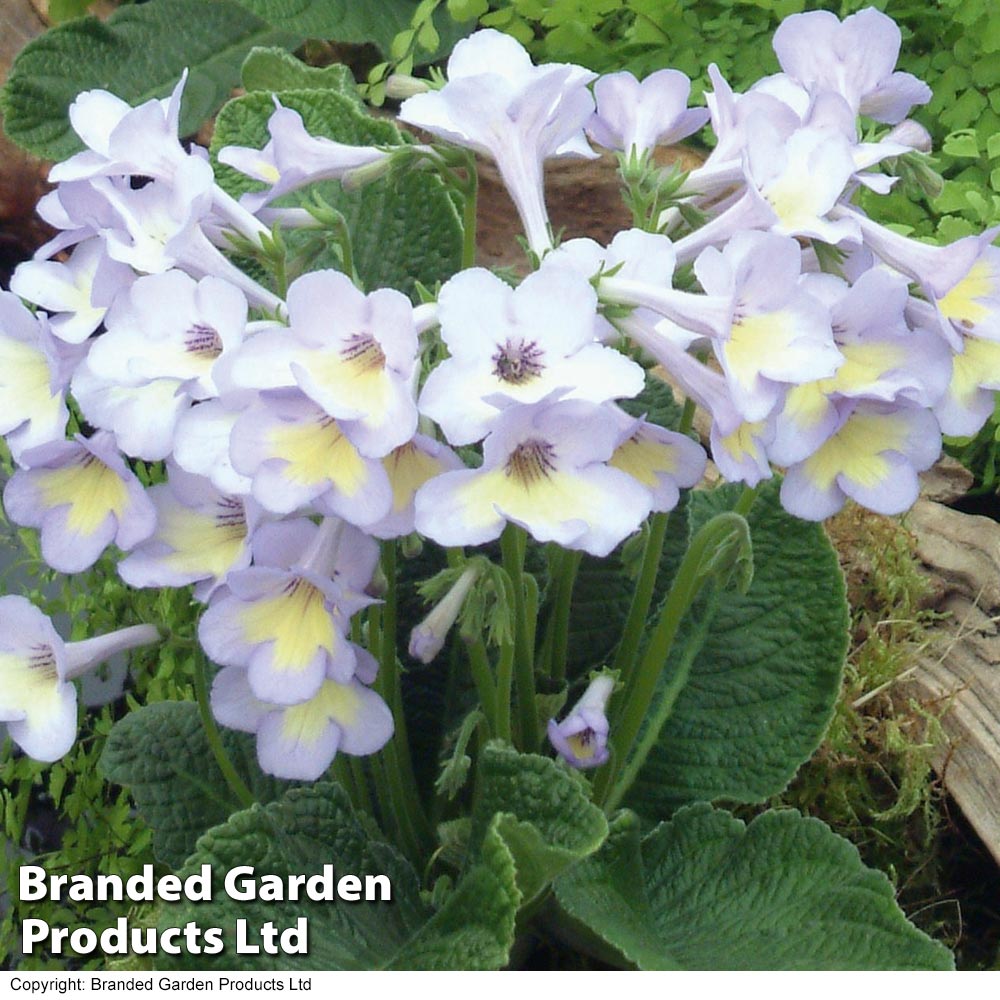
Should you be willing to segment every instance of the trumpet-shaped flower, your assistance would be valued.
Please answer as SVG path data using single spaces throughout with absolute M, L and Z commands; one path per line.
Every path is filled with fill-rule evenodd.
M 163 273 L 140 277 L 117 302 L 106 318 L 106 333 L 96 340 L 87 358 L 88 367 L 96 376 L 123 386 L 136 386 L 162 379 L 183 383 L 185 393 L 195 400 L 219 395 L 214 375 L 220 362 L 242 342 L 247 314 L 247 302 L 242 292 L 227 281 L 208 276 L 197 281 L 178 269 Z
M 122 550 L 130 549 L 151 535 L 155 527 L 156 513 L 140 482 L 124 463 L 115 446 L 112 435 L 102 431 L 87 440 L 78 435 L 75 440 L 55 442 L 32 449 L 21 457 L 27 468 L 18 470 L 7 483 L 2 497 L 9 518 L 17 524 L 40 529 L 42 556 L 51 567 L 65 573 L 80 572 L 93 564 L 112 541 Z
M 268 186 L 266 191 L 248 193 L 242 196 L 241 202 L 250 212 L 257 212 L 279 197 L 309 184 L 323 180 L 341 180 L 352 170 L 387 159 L 392 153 L 370 146 L 352 146 L 309 134 L 299 113 L 292 109 L 283 107 L 275 99 L 276 109 L 268 121 L 269 142 L 261 149 L 236 146 L 224 146 L 218 153 L 218 161 Z
M 904 119 L 914 105 L 927 103 L 932 95 L 929 87 L 911 74 L 894 71 L 901 42 L 900 29 L 887 15 L 873 8 L 866 8 L 841 20 L 828 11 L 816 11 L 788 16 L 779 26 L 773 38 L 773 47 L 783 70 L 812 92 L 833 91 L 841 95 L 854 111 L 879 121 L 894 124 Z
M 908 295 L 906 279 L 883 270 L 868 270 L 851 286 L 830 275 L 809 275 L 805 282 L 811 293 L 829 306 L 835 341 L 845 360 L 831 377 L 790 387 L 777 423 L 776 437 L 770 449 L 771 458 L 783 465 L 793 464 L 812 454 L 840 423 L 839 399 L 850 398 L 886 401 L 908 400 L 923 406 L 932 406 L 946 390 L 952 367 L 951 352 L 941 338 L 929 329 L 909 329 L 904 318 Z
M 252 478 L 235 471 L 230 456 L 230 442 L 233 429 L 240 416 L 256 398 L 257 394 L 250 392 L 226 392 L 223 397 L 202 402 L 182 412 L 177 421 L 173 457 L 179 467 L 190 473 L 208 478 L 222 494 L 246 496 L 251 492 Z
M 607 738 L 610 728 L 606 713 L 607 704 L 615 686 L 615 679 L 608 675 L 599 675 L 592 680 L 584 693 L 563 721 L 558 724 L 553 718 L 548 721 L 547 735 L 554 748 L 567 763 L 578 769 L 589 769 L 598 767 L 608 760 Z
M 587 86 L 597 75 L 578 66 L 563 64 L 533 65 L 525 49 L 510 36 L 490 29 L 477 32 L 456 44 L 447 65 L 447 82 L 442 89 L 414 95 L 404 102 L 398 115 L 401 121 L 420 127 L 443 139 L 473 149 L 493 159 L 519 213 L 531 249 L 540 255 L 552 247 L 543 188 L 543 161 L 551 156 L 595 156 L 586 141 L 583 129 L 594 111 L 594 101 Z
M 839 213 L 855 222 L 859 227 L 865 246 L 890 266 L 916 281 L 937 313 L 937 328 L 955 351 L 960 350 L 963 337 L 967 335 L 1000 341 L 1000 249 L 991 245 L 1000 233 L 1000 226 L 993 227 L 976 236 L 965 237 L 945 246 L 937 246 L 907 238 L 872 221 L 853 209 L 841 206 Z
M 345 274 L 325 269 L 304 275 L 290 285 L 287 296 L 289 326 L 265 330 L 250 338 L 234 359 L 229 374 L 235 384 L 260 389 L 296 386 L 338 422 L 354 445 L 366 456 L 381 457 L 412 438 L 417 426 L 417 411 L 411 388 L 418 349 L 412 306 L 406 297 L 393 289 L 380 289 L 366 296 Z
M 168 468 L 168 482 L 151 487 L 148 495 L 156 509 L 157 519 L 155 532 L 119 564 L 119 574 L 132 587 L 178 587 L 205 581 L 195 595 L 204 600 L 224 581 L 230 572 L 246 568 L 251 563 L 250 536 L 260 513 L 252 501 L 222 494 L 207 480 L 173 466 Z
M 933 407 L 944 434 L 956 436 L 974 436 L 994 412 L 995 391 L 1000 390 L 1000 342 L 965 336 L 962 341 L 962 351 L 951 356 L 951 379 L 945 391 Z
M 26 599 L 19 596 L 2 596 L 0 600 L 0 723 L 5 723 L 12 739 L 33 759 L 48 762 L 58 760 L 72 747 L 77 731 L 76 689 L 71 681 L 119 652 L 157 641 L 158 631 L 150 625 L 134 626 L 83 641 L 66 643 L 60 638 L 50 619 Z
M 742 481 L 752 486 L 771 476 L 768 448 L 774 438 L 775 424 L 773 413 L 758 421 L 746 421 L 733 403 L 730 385 L 722 374 L 710 368 L 689 354 L 671 331 L 664 331 L 659 324 L 653 325 L 638 310 L 620 322 L 624 333 L 665 368 L 688 396 L 712 415 L 712 426 L 710 436 L 712 457 L 724 477 L 731 481 Z
M 416 529 L 444 545 L 479 545 L 497 538 L 508 521 L 521 525 L 540 541 L 552 541 L 602 557 L 638 527 L 651 509 L 651 493 L 631 476 L 606 464 L 619 444 L 619 432 L 606 409 L 586 402 L 545 400 L 539 403 L 505 409 L 484 445 L 484 462 L 479 469 L 448 472 L 427 482 L 416 495 Z
M 64 391 L 69 378 L 66 362 L 66 353 L 60 349 L 51 334 L 44 316 L 36 317 L 10 292 L 0 291 L 0 434 L 4 435 L 15 459 L 19 460 L 24 451 L 64 437 L 68 416 Z
M 285 515 L 311 503 L 324 513 L 340 516 L 354 524 L 365 526 L 379 521 L 389 513 L 392 505 L 392 492 L 386 471 L 379 459 L 364 458 L 351 442 L 339 422 L 298 392 L 286 393 L 274 391 L 250 406 L 239 416 L 232 429 L 230 452 L 235 471 L 252 478 L 252 494 L 266 509 Z
M 839 426 L 821 447 L 805 460 L 790 467 L 782 484 L 781 501 L 786 510 L 802 519 L 820 521 L 837 512 L 849 496 L 864 507 L 883 514 L 897 514 L 907 510 L 916 501 L 919 491 L 918 472 L 929 468 L 940 454 L 941 438 L 937 422 L 931 413 L 914 405 L 846 400 L 841 405 Z
M 394 727 L 391 711 L 378 694 L 355 679 L 345 683 L 329 680 L 324 681 L 315 695 L 307 701 L 292 705 L 267 703 L 258 698 L 249 684 L 246 671 L 227 666 L 216 675 L 211 696 L 213 713 L 222 724 L 234 729 L 256 734 L 258 759 L 262 770 L 279 778 L 312 781 L 321 778 L 339 751 L 354 756 L 368 756 L 383 747 L 393 735 Z
M 495 424 L 503 407 L 515 403 L 536 403 L 558 389 L 567 397 L 596 403 L 639 394 L 645 381 L 641 367 L 613 349 L 596 343 L 597 298 L 589 282 L 569 269 L 556 268 L 531 275 L 515 290 L 483 268 L 461 271 L 442 288 L 439 300 L 441 335 L 451 355 L 430 374 L 420 396 L 420 410 L 439 424 L 451 443 L 461 445 L 482 439 Z
M 86 358 L 75 370 L 71 384 L 72 394 L 87 421 L 96 428 L 113 433 L 119 450 L 130 456 L 148 461 L 161 461 L 170 455 L 175 443 L 175 432 L 180 416 L 190 408 L 191 401 L 180 379 L 157 378 L 142 385 L 132 386 L 95 375 Z
M 14 293 L 54 314 L 49 317 L 50 330 L 57 337 L 69 343 L 82 343 L 100 326 L 108 309 L 118 294 L 129 287 L 136 276 L 130 267 L 109 258 L 100 239 L 92 238 L 79 243 L 65 263 L 50 261 L 28 261 L 19 265 L 11 278 L 10 287 Z
M 834 343 L 828 309 L 800 286 L 801 252 L 796 240 L 767 233 L 738 233 L 721 252 L 709 247 L 697 259 L 694 270 L 703 288 L 710 296 L 729 296 L 733 304 L 732 322 L 727 335 L 711 342 L 725 374 L 737 411 L 749 422 L 766 419 L 786 391 L 786 386 L 828 377 L 835 372 L 844 359 Z
M 675 69 L 664 69 L 654 72 L 640 83 L 630 72 L 619 72 L 599 77 L 594 87 L 597 110 L 586 128 L 592 139 L 606 148 L 641 154 L 659 145 L 673 144 L 697 131 L 709 118 L 708 110 L 703 108 L 689 109 L 690 79 Z
M 100 177 L 84 183 L 85 189 L 76 196 L 77 206 L 71 220 L 80 239 L 96 233 L 101 236 L 110 257 L 146 274 L 158 274 L 178 266 L 198 277 L 211 276 L 223 278 L 242 290 L 252 304 L 274 313 L 283 311 L 283 301 L 230 261 L 209 239 L 205 228 L 215 228 L 213 209 L 220 195 L 210 165 L 204 160 L 193 158 L 185 161 L 170 182 L 155 180 L 134 189 L 127 179 Z
M 327 677 L 347 684 L 355 674 L 357 660 L 354 646 L 347 640 L 346 629 L 351 615 L 372 601 L 359 593 L 334 582 L 340 529 L 337 520 L 330 520 L 313 533 L 306 550 L 292 566 L 266 565 L 263 549 L 255 551 L 255 566 L 232 572 L 199 622 L 198 637 L 208 656 L 221 665 L 245 668 L 250 686 L 259 699 L 276 704 L 289 705 L 313 699 Z
M 365 527 L 366 532 L 374 537 L 385 539 L 402 537 L 414 531 L 415 506 L 414 501 L 418 489 L 431 479 L 445 472 L 465 468 L 461 460 L 447 445 L 421 434 L 416 434 L 411 441 L 398 447 L 382 459 L 392 490 L 392 507 L 388 515 L 379 521 Z
M 610 466 L 626 473 L 644 485 L 652 494 L 652 511 L 670 511 L 679 501 L 679 489 L 695 486 L 704 474 L 707 458 L 700 445 L 686 436 L 666 429 L 643 419 L 634 419 L 620 411 L 616 414 L 621 430 L 621 440 L 608 462 Z
M 861 238 L 854 219 L 838 214 L 840 199 L 860 168 L 878 160 L 883 155 L 890 155 L 896 147 L 881 149 L 878 154 L 855 150 L 855 144 L 836 129 L 807 124 L 787 134 L 785 122 L 776 122 L 764 111 L 753 111 L 744 123 L 746 148 L 740 162 L 742 194 L 737 193 L 713 207 L 717 214 L 704 225 L 675 242 L 676 259 L 682 263 L 694 259 L 705 247 L 721 245 L 743 230 L 766 230 L 779 235 L 817 239 L 834 245 Z M 729 163 L 718 165 L 723 187 L 732 187 L 736 179 Z M 694 171 L 687 186 L 696 191 L 703 180 L 713 181 L 708 167 L 703 178 Z
M 99 176 L 134 175 L 168 180 L 194 155 L 185 151 L 178 138 L 178 126 L 181 100 L 187 77 L 185 70 L 169 98 L 152 99 L 135 108 L 107 91 L 98 89 L 81 92 L 69 106 L 70 124 L 88 149 L 53 166 L 48 178 L 52 183 L 92 179 Z

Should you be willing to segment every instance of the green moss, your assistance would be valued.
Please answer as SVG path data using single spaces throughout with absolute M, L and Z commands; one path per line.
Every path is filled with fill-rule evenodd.
M 917 925 L 957 950 L 963 967 L 981 968 L 990 965 L 995 957 L 986 936 L 969 936 L 969 921 L 979 907 L 977 881 L 956 890 L 954 844 L 958 832 L 945 813 L 944 791 L 931 763 L 947 750 L 940 719 L 948 705 L 925 706 L 905 694 L 905 681 L 921 654 L 935 655 L 934 639 L 930 627 L 940 616 L 927 607 L 932 584 L 920 570 L 914 552 L 914 539 L 898 521 L 850 507 L 828 524 L 844 568 L 853 617 L 853 640 L 840 701 L 824 743 L 786 791 L 770 804 L 791 806 L 822 819 L 858 846 L 866 863 L 886 872 L 896 887 L 901 904 Z M 987 866 L 987 877 L 996 877 L 995 867 Z

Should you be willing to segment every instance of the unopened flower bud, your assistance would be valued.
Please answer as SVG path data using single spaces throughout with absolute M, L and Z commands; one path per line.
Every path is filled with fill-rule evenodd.
M 932 137 L 926 128 L 912 119 L 905 119 L 893 128 L 885 137 L 885 141 L 908 146 L 918 152 L 929 153 L 932 149 Z
M 401 74 L 391 74 L 386 81 L 386 95 L 390 98 L 396 100 L 404 100 L 418 94 L 424 93 L 432 89 L 426 81 L 409 75 Z
M 412 630 L 409 646 L 410 656 L 424 663 L 430 663 L 442 649 L 448 634 L 458 618 L 464 603 L 479 573 L 479 568 L 473 565 L 466 569 L 451 588 L 421 623 Z

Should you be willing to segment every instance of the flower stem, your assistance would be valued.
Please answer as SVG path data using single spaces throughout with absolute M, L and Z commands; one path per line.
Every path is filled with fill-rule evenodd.
M 640 571 L 619 645 L 613 664 L 613 669 L 619 670 L 628 690 L 635 672 L 635 661 L 644 632 L 645 625 L 653 595 L 670 518 L 669 513 L 657 513 L 651 517 L 649 530 Z
M 674 672 L 660 693 L 656 711 L 648 721 L 634 750 L 620 767 L 621 772 L 609 794 L 605 803 L 605 810 L 609 813 L 618 807 L 623 797 L 635 780 L 641 768 L 659 737 L 665 724 L 671 715 L 677 699 L 688 680 L 695 657 L 701 649 L 711 623 L 714 619 L 718 601 L 719 588 L 715 586 L 712 591 L 702 615 L 686 646 Z
M 595 787 L 595 801 L 605 803 L 617 770 L 627 763 L 653 698 L 681 622 L 705 582 L 705 556 L 719 543 L 719 535 L 710 522 L 694 536 L 677 571 L 642 659 L 626 688 L 621 708 L 612 724 L 613 744 L 616 751 L 613 766 L 606 769 Z
M 512 743 L 511 708 L 513 681 L 513 668 L 515 656 L 515 650 L 514 643 L 510 642 L 502 644 L 497 671 L 497 713 L 496 732 L 498 737 Z
M 467 643 L 471 671 L 477 690 L 486 720 L 486 726 L 491 738 L 496 729 L 497 725 L 497 693 L 491 672 L 486 648 L 483 640 L 478 638 Z
M 207 678 L 205 657 L 197 651 L 194 657 L 194 683 L 198 707 L 208 744 L 226 782 L 236 799 L 243 808 L 249 808 L 255 803 L 255 798 L 240 775 L 236 770 L 223 745 L 220 733 L 211 709 Z
M 529 622 L 524 567 L 526 539 L 525 532 L 514 524 L 508 524 L 501 537 L 501 545 L 504 567 L 513 584 L 515 605 L 515 673 L 517 685 L 521 748 L 529 752 L 534 752 L 538 745 L 538 720 L 535 693 L 533 655 L 530 639 L 533 623 Z
M 387 581 L 387 588 L 382 610 L 380 645 L 380 677 L 383 695 L 391 710 L 395 721 L 395 733 L 385 748 L 384 755 L 393 803 L 397 811 L 401 812 L 400 821 L 408 826 L 417 857 L 422 856 L 422 848 L 431 838 L 429 823 L 417 792 L 416 780 L 412 767 L 396 652 L 397 594 L 396 541 L 384 543 L 382 555 L 382 568 Z
M 551 653 L 551 663 L 550 676 L 556 681 L 566 680 L 568 645 L 573 592 L 583 552 L 570 550 L 566 550 L 562 552 L 556 591 L 555 605 L 552 612 L 554 625 Z

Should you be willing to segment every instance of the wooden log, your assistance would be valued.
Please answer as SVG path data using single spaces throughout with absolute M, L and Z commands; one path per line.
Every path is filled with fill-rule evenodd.
M 936 607 L 949 616 L 931 630 L 938 637 L 917 660 L 904 690 L 940 715 L 948 741 L 934 762 L 944 784 L 995 859 L 1000 863 L 1000 627 L 1000 524 L 988 518 L 961 513 L 936 502 L 922 498 L 907 516 L 907 526 L 916 538 L 916 553 L 937 587 Z

